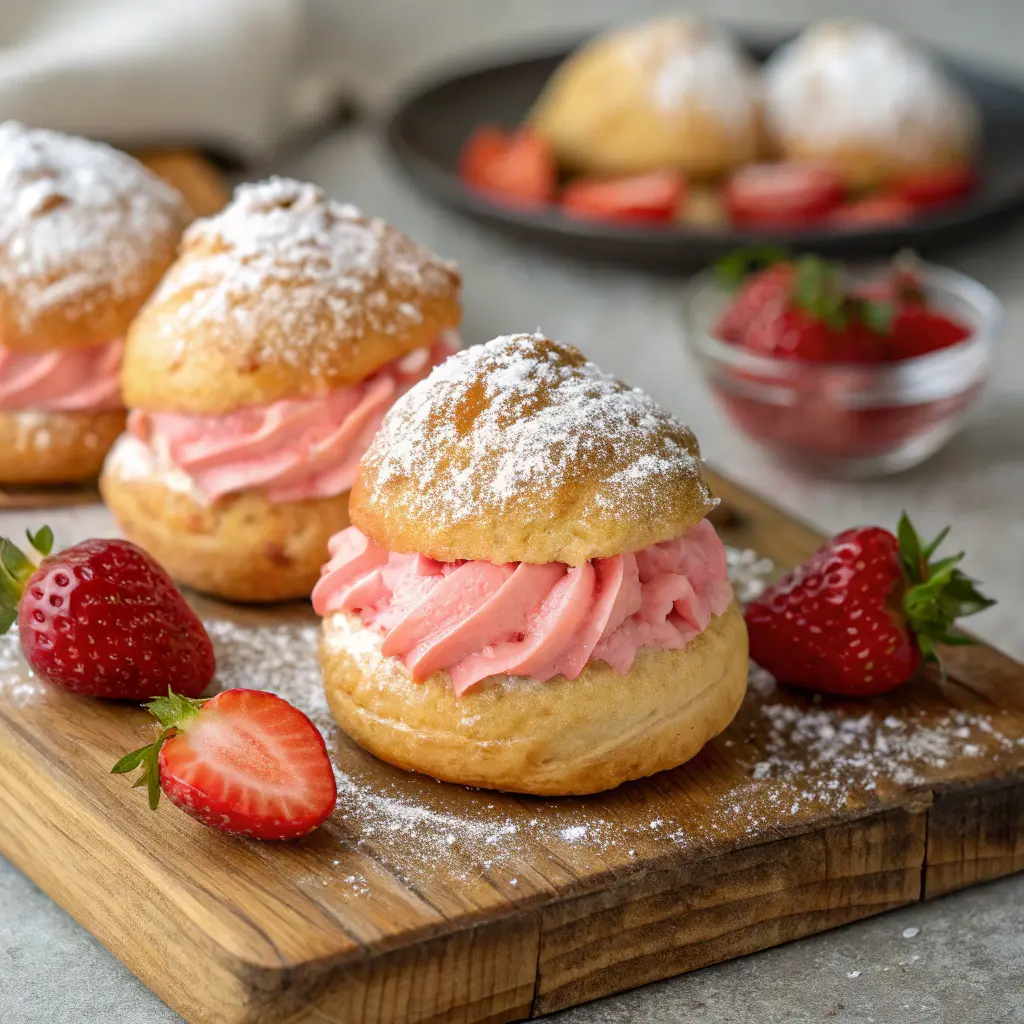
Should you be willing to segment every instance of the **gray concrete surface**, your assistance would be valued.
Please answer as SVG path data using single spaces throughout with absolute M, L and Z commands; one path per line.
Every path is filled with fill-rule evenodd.
M 905 506 L 928 533 L 952 521 L 956 540 L 970 551 L 968 567 L 1001 602 L 975 621 L 980 633 L 1024 658 L 1024 627 L 1021 623 L 1024 479 L 1024 227 L 960 251 L 947 260 L 995 288 L 1007 304 L 1008 320 L 996 374 L 966 431 L 930 464 L 898 479 L 853 485 L 821 484 L 780 473 L 728 427 L 711 403 L 680 346 L 677 312 L 684 283 L 605 268 L 584 267 L 512 245 L 424 203 L 393 175 L 368 130 L 336 136 L 274 169 L 319 181 L 332 192 L 383 216 L 464 266 L 466 278 L 466 339 L 479 342 L 499 333 L 537 327 L 581 346 L 608 368 L 649 391 L 692 423 L 708 456 L 738 478 L 808 520 L 833 529 L 859 521 L 892 522 Z M 802 1022 L 990 1024 L 1024 1023 L 1024 876 L 993 884 L 575 1009 L 552 1018 L 566 1024 L 690 1022 L 696 1024 L 798 1024 Z M 82 1024 L 158 1024 L 180 1020 L 32 884 L 0 859 L 0 1024 L 44 1024 L 56 1019 Z M 470 47 L 549 30 L 630 18 L 679 5 L 618 0 L 520 0 L 499 4 L 476 0 L 443 0 L 415 5 L 389 0 L 359 6 L 316 0 L 323 13 L 332 8 L 335 26 L 321 41 L 352 61 L 354 72 L 372 99 L 385 95 L 413 71 Z M 686 5 L 732 18 L 784 24 L 853 8 L 1024 74 L 1024 2 L 1009 0 L 883 2 L 703 0 Z M 19 525 L 10 514 L 0 517 L 0 529 Z M 72 512 L 51 517 L 58 528 Z

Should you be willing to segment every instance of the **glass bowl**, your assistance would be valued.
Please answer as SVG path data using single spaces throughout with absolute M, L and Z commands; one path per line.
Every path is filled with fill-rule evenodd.
M 732 297 L 708 271 L 695 278 L 686 302 L 684 332 L 687 345 L 697 359 L 719 404 L 740 431 L 777 459 L 812 474 L 846 478 L 861 478 L 904 471 L 924 461 L 949 441 L 960 428 L 970 405 L 978 396 L 988 376 L 1003 315 L 1002 304 L 990 290 L 972 278 L 947 268 L 923 263 L 917 267 L 930 305 L 959 319 L 972 332 L 963 342 L 930 354 L 892 363 L 868 365 L 810 363 L 762 356 L 714 337 L 711 330 Z M 852 281 L 877 279 L 877 274 L 850 274 Z

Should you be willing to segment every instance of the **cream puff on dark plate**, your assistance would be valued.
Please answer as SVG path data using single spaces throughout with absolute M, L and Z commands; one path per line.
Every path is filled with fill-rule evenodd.
M 972 164 L 979 137 L 979 115 L 972 101 L 926 52 L 888 30 L 873 24 L 847 20 L 821 22 L 773 55 L 765 67 L 765 111 L 768 131 L 782 158 L 825 166 L 838 172 L 851 187 L 874 187 L 892 181 Z
M 577 350 L 536 335 L 517 335 L 457 353 L 397 401 L 361 462 L 351 498 L 352 525 L 336 535 L 312 602 L 324 619 L 320 655 L 330 709 L 345 732 L 383 760 L 456 783 L 536 794 L 581 794 L 599 791 L 684 763 L 733 719 L 746 689 L 747 633 L 727 578 L 725 549 L 706 516 L 715 503 L 703 479 L 695 435 L 642 393 L 604 374 Z
M 127 536 L 152 552 L 179 582 L 227 599 L 258 602 L 308 597 L 326 555 L 328 538 L 348 524 L 348 494 L 360 458 L 392 402 L 458 346 L 460 276 L 455 268 L 385 223 L 331 199 L 314 185 L 279 178 L 239 187 L 232 204 L 215 217 L 195 222 L 185 235 L 180 256 L 132 326 L 124 353 L 123 390 L 130 411 L 128 431 L 109 456 L 101 481 L 102 494 Z
M 182 196 L 128 155 L 105 145 L 8 121 L 0 125 L 0 485 L 58 484 L 84 481 L 97 476 L 108 449 L 125 426 L 119 379 L 124 337 L 131 321 L 171 263 L 189 214 Z
M 689 16 L 665 18 L 597 36 L 568 58 L 552 76 L 530 114 L 530 125 L 551 144 L 559 164 L 574 172 L 603 176 L 629 175 L 671 168 L 694 180 L 715 178 L 759 157 L 761 145 L 760 93 L 755 67 L 725 31 Z

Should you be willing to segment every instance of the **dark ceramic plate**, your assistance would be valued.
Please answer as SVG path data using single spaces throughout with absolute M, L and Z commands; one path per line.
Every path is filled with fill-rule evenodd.
M 687 270 L 709 263 L 735 248 L 767 240 L 764 234 L 726 228 L 715 230 L 688 226 L 649 228 L 584 222 L 561 215 L 555 207 L 525 212 L 505 208 L 464 187 L 455 171 L 459 149 L 475 127 L 490 120 L 510 128 L 522 122 L 546 80 L 574 46 L 564 45 L 538 56 L 509 59 L 426 83 L 406 97 L 390 117 L 386 138 L 395 157 L 417 188 L 447 206 L 515 237 L 581 257 Z M 770 241 L 841 258 L 886 255 L 907 247 L 926 253 L 1005 223 L 1024 208 L 1024 87 L 953 61 L 946 61 L 947 68 L 979 105 L 984 122 L 980 185 L 960 203 L 897 226 L 851 230 L 820 229 L 772 234 Z M 742 37 L 751 53 L 761 61 L 784 41 Z

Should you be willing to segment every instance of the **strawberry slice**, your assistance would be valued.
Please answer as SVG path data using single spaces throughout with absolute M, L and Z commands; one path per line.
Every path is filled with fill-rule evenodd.
M 571 216 L 628 223 L 664 223 L 673 220 L 677 210 L 685 199 L 686 187 L 682 176 L 671 169 L 627 177 L 596 179 L 580 178 L 569 183 L 562 192 L 561 201 L 563 210 Z
M 509 144 L 509 139 L 505 132 L 496 124 L 484 124 L 477 128 L 464 145 L 459 155 L 458 162 L 459 173 L 467 181 L 473 183 L 482 181 L 490 165 L 503 155 Z
M 234 835 L 264 840 L 291 840 L 307 835 L 325 821 L 336 805 L 336 781 L 322 735 L 305 713 L 272 693 L 248 689 L 230 689 L 207 700 L 185 698 L 171 692 L 146 704 L 163 728 L 153 743 L 124 756 L 111 771 L 120 774 L 143 768 L 136 785 L 148 785 L 150 805 L 155 811 L 162 790 L 173 803 L 208 827 Z
M 965 163 L 946 166 L 910 175 L 894 182 L 893 189 L 895 193 L 909 203 L 917 206 L 930 207 L 946 205 L 959 199 L 974 189 L 978 181 L 977 172 L 973 166 Z
M 557 170 L 550 146 L 541 136 L 526 127 L 507 135 L 496 125 L 485 125 L 475 131 L 464 147 L 459 159 L 459 173 L 468 185 L 510 205 L 530 207 L 550 202 L 555 195 Z
M 784 228 L 803 226 L 823 219 L 843 202 L 845 191 L 844 181 L 837 173 L 822 167 L 792 163 L 767 163 L 750 165 L 739 169 L 724 187 L 724 201 L 733 222 L 738 225 Z
M 830 224 L 851 229 L 865 227 L 879 227 L 903 223 L 912 218 L 916 212 L 915 205 L 901 196 L 893 193 L 884 193 L 866 197 L 846 203 L 830 213 L 827 220 Z

